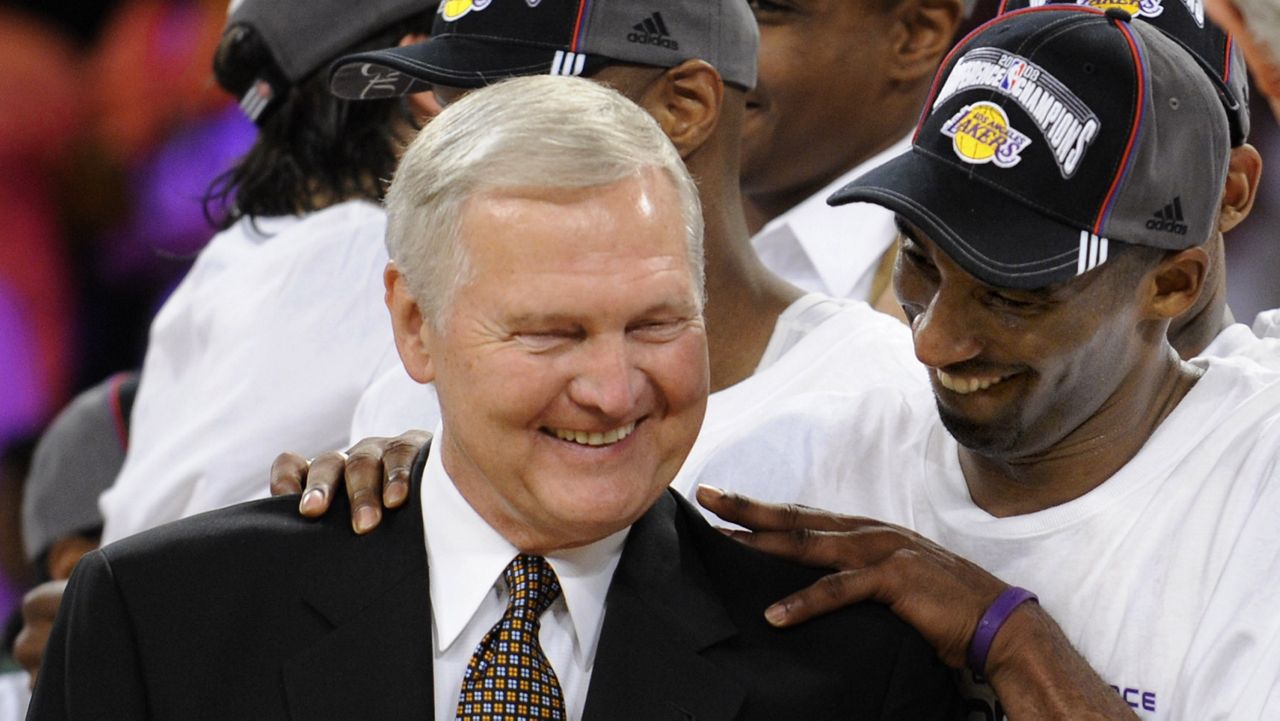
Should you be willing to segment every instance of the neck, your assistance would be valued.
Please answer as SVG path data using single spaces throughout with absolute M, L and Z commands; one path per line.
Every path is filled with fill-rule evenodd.
M 852 152 L 841 166 L 825 173 L 808 178 L 804 182 L 784 188 L 748 193 L 745 198 L 750 233 L 757 233 L 769 222 L 795 207 L 838 179 L 842 175 L 852 170 L 895 144 L 914 128 L 915 118 L 912 111 L 907 113 L 899 113 L 900 121 L 886 127 L 873 139 L 859 147 L 854 146 Z
M 707 328 L 712 392 L 723 390 L 745 379 L 754 373 L 772 336 L 779 316 L 790 304 L 803 295 L 802 291 L 773 273 L 763 265 L 752 247 L 743 208 L 743 200 L 736 182 L 724 182 L 723 177 L 736 178 L 738 173 L 726 174 L 721 165 L 710 172 L 701 172 L 706 161 L 696 155 L 685 158 L 690 170 L 699 183 L 705 222 L 706 283 L 707 302 L 704 314 Z
M 1203 372 L 1177 358 L 1172 349 L 1166 347 L 1156 366 L 1149 364 L 1137 366 L 1122 385 L 1126 390 L 1114 394 L 1085 422 L 1047 449 L 1013 458 L 983 456 L 964 447 L 960 448 L 960 461 L 971 496 L 977 506 L 998 518 L 1032 513 L 1071 501 L 1100 486 L 1135 456 L 1157 428 L 1190 390 Z
M 1214 283 L 1204 293 L 1198 308 L 1179 319 L 1178 323 L 1170 328 L 1168 336 L 1169 342 L 1184 360 L 1199 356 L 1210 343 L 1224 330 L 1236 321 L 1227 303 L 1225 283 Z

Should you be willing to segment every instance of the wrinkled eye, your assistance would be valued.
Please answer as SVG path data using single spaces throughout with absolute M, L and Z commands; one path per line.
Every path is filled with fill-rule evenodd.
M 679 336 L 686 326 L 686 321 L 681 319 L 647 321 L 628 327 L 628 334 L 644 342 L 666 342 L 674 339 Z
M 535 352 L 542 352 L 552 350 L 569 342 L 577 335 L 573 332 L 566 330 L 555 330 L 551 331 L 523 332 L 514 334 L 513 338 L 525 347 Z

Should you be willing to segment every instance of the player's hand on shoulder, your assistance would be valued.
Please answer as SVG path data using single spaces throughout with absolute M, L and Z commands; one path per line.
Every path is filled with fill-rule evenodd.
M 729 532 L 738 540 L 760 550 L 807 565 L 830 568 L 834 571 L 810 586 L 780 600 L 765 611 L 769 623 L 788 627 L 854 603 L 871 600 L 883 603 L 920 632 L 947 665 L 964 668 L 971 639 L 984 612 L 1008 585 L 985 570 L 909 529 L 866 518 L 847 516 L 793 504 L 769 504 L 704 486 L 698 489 L 698 501 L 717 516 L 750 530 Z
M 300 494 L 299 513 L 307 517 L 319 517 L 328 512 L 334 495 L 344 486 L 351 503 L 352 523 L 356 533 L 365 534 L 380 524 L 383 508 L 393 509 L 403 506 L 408 497 L 412 464 L 417 454 L 432 438 L 428 431 L 411 430 L 394 437 L 375 437 L 363 439 L 346 451 L 324 453 L 309 460 L 295 453 L 282 453 L 274 461 L 271 469 L 270 488 L 272 496 Z

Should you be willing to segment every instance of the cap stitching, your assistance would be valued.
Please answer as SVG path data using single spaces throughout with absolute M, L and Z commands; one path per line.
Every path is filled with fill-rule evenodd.
M 1129 26 L 1117 23 L 1116 26 L 1125 38 L 1134 61 L 1136 79 L 1135 117 L 1131 126 L 1130 138 L 1122 155 L 1111 185 L 1106 195 L 1091 232 L 1097 235 L 1103 235 L 1103 227 L 1109 219 L 1120 188 L 1124 183 L 1132 166 L 1130 162 L 1145 120 L 1147 69 L 1145 59 Z

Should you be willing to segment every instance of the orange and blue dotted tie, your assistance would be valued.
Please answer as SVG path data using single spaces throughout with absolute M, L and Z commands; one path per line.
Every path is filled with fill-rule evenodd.
M 562 592 L 557 577 L 544 558 L 522 554 L 513 559 L 503 573 L 509 590 L 508 606 L 503 616 L 481 640 L 465 672 L 456 717 L 457 721 L 520 721 L 528 719 L 547 719 L 562 721 L 566 718 L 564 701 L 558 680 L 539 643 L 540 617 Z

